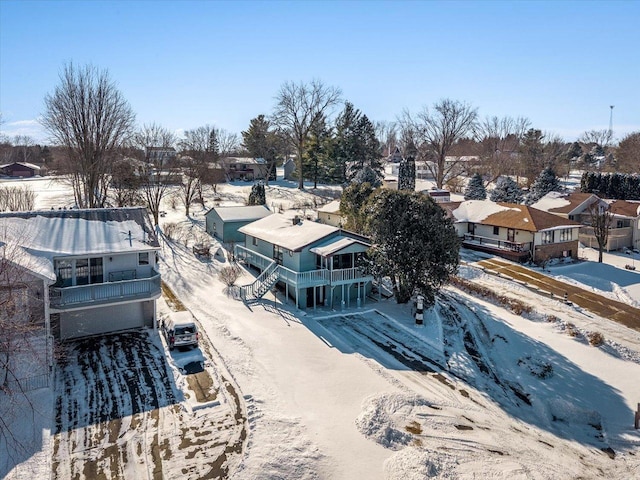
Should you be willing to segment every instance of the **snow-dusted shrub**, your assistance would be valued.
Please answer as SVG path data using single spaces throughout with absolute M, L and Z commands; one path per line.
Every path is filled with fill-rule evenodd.
M 604 342 L 604 336 L 599 332 L 595 331 L 593 332 L 589 332 L 587 335 L 588 340 L 590 345 L 593 346 L 597 347 L 603 344 Z
M 546 317 L 546 321 L 550 323 L 559 321 L 558 317 L 557 317 L 554 315 L 547 315 Z
M 218 279 L 228 287 L 233 286 L 239 277 L 241 273 L 241 269 L 235 265 L 223 267 L 218 274 Z
M 571 337 L 575 337 L 579 336 L 579 332 L 575 324 L 568 322 L 565 326 L 565 330 L 567 334 Z

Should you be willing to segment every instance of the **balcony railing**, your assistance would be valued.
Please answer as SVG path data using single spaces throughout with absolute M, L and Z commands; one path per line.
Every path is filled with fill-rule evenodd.
M 529 242 L 525 243 L 509 241 L 469 234 L 464 234 L 464 242 L 503 250 L 507 250 L 513 252 L 528 252 L 531 248 L 531 243 Z
M 118 281 L 95 284 L 60 288 L 61 287 L 50 287 L 50 306 L 54 309 L 62 309 L 92 305 L 93 304 L 105 304 L 128 300 L 150 298 L 155 298 L 161 294 L 161 287 L 160 274 L 156 272 L 153 277 L 139 279 Z
M 323 269 L 319 269 L 301 272 L 297 272 L 278 264 L 278 280 L 286 283 L 295 288 L 306 288 L 315 286 L 330 285 L 339 285 L 349 283 L 371 281 L 373 277 L 365 274 L 360 268 L 350 268 L 333 270 Z M 238 245 L 237 244 L 235 253 L 236 257 L 247 263 L 263 270 L 271 264 L 274 260 Z

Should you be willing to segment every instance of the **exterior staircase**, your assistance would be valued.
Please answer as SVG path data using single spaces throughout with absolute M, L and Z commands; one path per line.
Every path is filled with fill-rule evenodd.
M 279 265 L 274 261 L 266 267 L 259 276 L 255 279 L 253 283 L 246 285 L 240 287 L 240 293 L 241 299 L 245 302 L 252 302 L 260 299 L 275 285 L 279 277 Z

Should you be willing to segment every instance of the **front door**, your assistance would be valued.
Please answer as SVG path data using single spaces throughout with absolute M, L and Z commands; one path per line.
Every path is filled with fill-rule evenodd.
M 509 228 L 507 232 L 507 240 L 511 242 L 515 242 L 515 229 L 513 229 Z

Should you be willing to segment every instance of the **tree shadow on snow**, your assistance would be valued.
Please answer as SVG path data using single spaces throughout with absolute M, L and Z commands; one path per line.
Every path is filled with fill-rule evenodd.
M 563 438 L 609 451 L 609 445 L 617 440 L 629 444 L 622 438 L 633 428 L 633 414 L 618 390 L 587 372 L 547 345 L 521 333 L 497 317 L 495 313 L 476 303 L 467 304 L 461 297 L 446 295 L 436 307 L 435 313 L 443 323 L 447 365 L 417 336 L 397 322 L 375 313 L 366 313 L 362 315 L 342 315 L 321 319 L 302 318 L 302 322 L 325 344 L 346 354 L 357 353 L 376 362 L 386 369 L 441 374 L 454 377 L 473 386 L 502 407 L 509 415 Z

